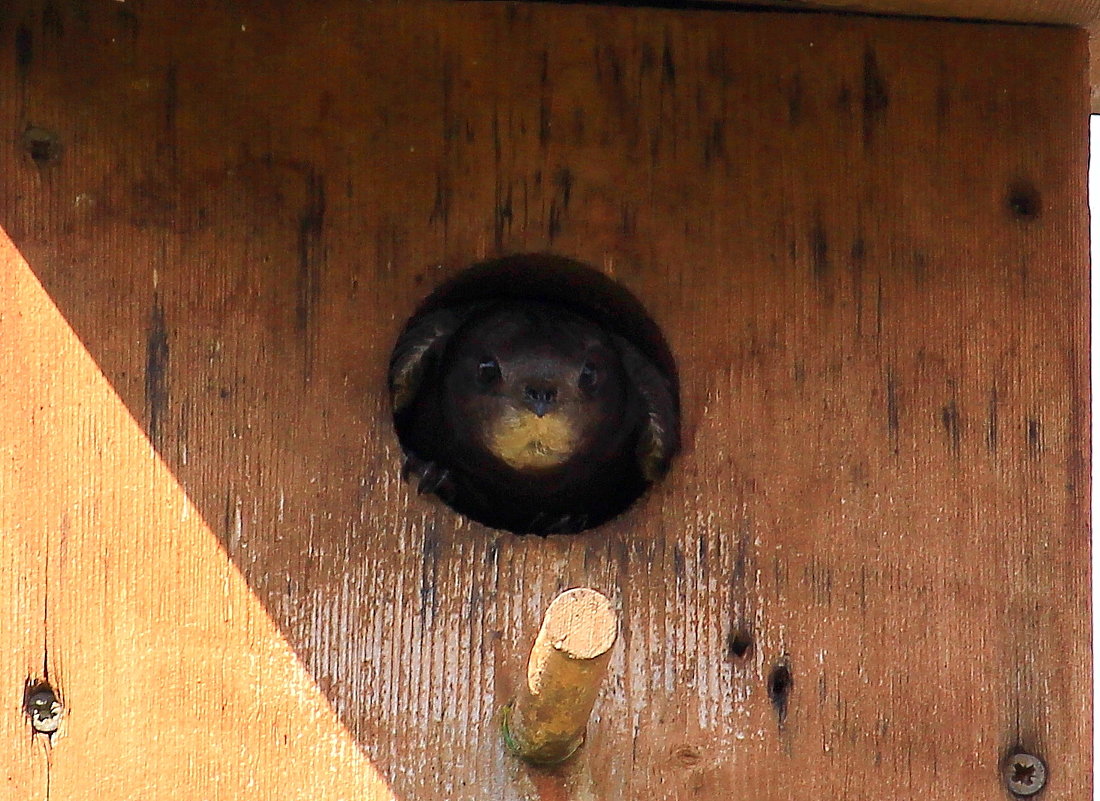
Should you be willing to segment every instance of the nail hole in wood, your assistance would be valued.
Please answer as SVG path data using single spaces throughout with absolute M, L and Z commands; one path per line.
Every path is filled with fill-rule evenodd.
M 1021 219 L 1035 219 L 1040 216 L 1042 208 L 1041 195 L 1030 182 L 1021 181 L 1014 184 L 1010 187 L 1007 199 L 1007 205 L 1012 214 Z
M 751 632 L 744 628 L 738 628 L 731 632 L 729 637 L 728 644 L 729 651 L 732 656 L 739 659 L 746 657 L 750 652 L 753 646 L 753 638 Z
M 784 722 L 786 718 L 790 694 L 793 688 L 793 676 L 788 663 L 784 659 L 774 667 L 769 675 L 767 682 L 768 695 L 775 709 L 780 725 Z

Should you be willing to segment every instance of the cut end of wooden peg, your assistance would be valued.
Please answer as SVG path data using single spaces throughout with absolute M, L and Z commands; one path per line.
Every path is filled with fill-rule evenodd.
M 577 660 L 589 660 L 597 658 L 610 651 L 617 637 L 617 619 L 609 599 L 598 591 L 587 588 L 574 588 L 561 594 L 552 602 L 545 615 L 542 631 L 552 647 L 566 657 Z
M 568 758 L 580 745 L 617 636 L 617 617 L 607 596 L 588 588 L 575 588 L 562 593 L 550 604 L 532 649 L 527 669 L 527 680 L 514 701 L 505 711 L 504 724 L 505 741 L 514 752 L 528 761 L 539 763 L 555 763 Z

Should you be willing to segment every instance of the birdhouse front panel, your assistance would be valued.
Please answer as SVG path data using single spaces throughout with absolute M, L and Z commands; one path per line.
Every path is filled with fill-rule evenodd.
M 190 3 L 17 0 L 0 12 L 0 229 L 0 697 L 0 768 L 13 798 L 192 799 L 616 799 L 995 798 L 1041 786 L 1046 801 L 1084 797 L 1089 786 L 1086 36 L 1072 29 L 799 13 L 479 2 Z M 530 651 L 551 600 L 577 586 L 610 598 L 618 631 L 580 750 L 559 766 L 528 766 L 505 743 L 500 712 L 526 686 Z M 394 350 L 414 316 L 465 279 L 450 305 L 483 325 L 425 337 L 429 412 L 394 430 Z M 407 463 L 410 447 L 451 469 L 468 469 L 473 450 L 457 432 L 480 436 L 513 478 L 465 484 L 470 502 L 449 505 L 443 473 Z M 587 308 L 582 323 L 560 311 L 496 318 L 481 305 L 518 291 L 524 303 Z M 434 429 L 437 417 L 487 401 L 494 424 Z M 635 495 L 611 510 L 589 488 L 630 483 Z M 579 455 L 573 467 L 530 491 L 529 476 Z M 618 393 L 593 413 L 597 385 Z M 606 426 L 578 445 L 592 418 Z M 497 343 L 503 325 L 527 332 Z

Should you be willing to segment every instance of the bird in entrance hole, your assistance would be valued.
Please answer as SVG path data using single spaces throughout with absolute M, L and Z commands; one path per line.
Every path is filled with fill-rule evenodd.
M 679 444 L 678 402 L 670 381 L 642 351 L 621 335 L 561 304 L 539 301 L 475 302 L 437 309 L 414 318 L 395 345 L 388 378 L 395 422 L 405 453 L 404 476 L 416 482 L 421 493 L 435 493 L 456 510 L 486 524 L 520 533 L 571 533 L 596 525 L 619 513 L 652 482 L 664 474 Z

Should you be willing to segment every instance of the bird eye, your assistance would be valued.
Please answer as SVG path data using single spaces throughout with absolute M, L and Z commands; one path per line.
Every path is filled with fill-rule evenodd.
M 488 357 L 481 360 L 477 368 L 477 382 L 484 387 L 488 387 L 498 382 L 502 378 L 499 363 L 494 359 Z
M 592 392 L 596 387 L 598 380 L 598 371 L 596 365 L 591 362 L 587 362 L 582 368 L 578 380 L 578 386 L 583 390 L 587 392 Z

